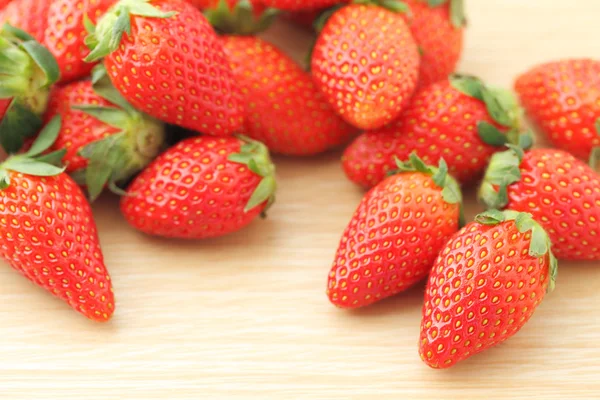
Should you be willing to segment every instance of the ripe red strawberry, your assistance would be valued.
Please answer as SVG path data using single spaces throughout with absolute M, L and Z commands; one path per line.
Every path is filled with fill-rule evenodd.
M 84 41 L 86 34 L 84 23 L 84 16 L 89 17 L 93 23 L 117 1 L 115 0 L 15 0 L 9 6 L 0 13 L 0 21 L 6 21 L 28 32 L 49 49 L 56 59 L 61 72 L 60 82 L 68 82 L 83 77 L 89 74 L 93 66 L 83 60 L 89 53 Z
M 542 227 L 527 214 L 510 211 L 501 212 L 494 210 L 478 216 L 474 222 L 466 226 L 449 241 L 432 268 L 425 294 L 419 349 L 422 360 L 432 368 L 446 368 L 504 341 L 521 329 L 528 321 L 548 290 L 553 290 L 557 269 L 557 263 L 550 249 L 550 241 Z
M 9 25 L 4 25 L 0 32 L 0 68 L 2 72 L 0 76 L 0 143 L 7 152 L 17 152 L 23 144 L 24 140 L 38 132 L 42 125 L 41 117 L 46 109 L 51 85 L 58 79 L 59 71 L 55 60 L 47 50 L 26 33 Z
M 237 82 L 241 89 L 246 107 L 245 123 L 243 131 L 247 135 L 262 142 L 273 152 L 289 155 L 311 155 L 323 152 L 348 141 L 355 129 L 338 117 L 320 92 L 315 88 L 310 75 L 301 69 L 294 61 L 270 44 L 254 36 L 232 36 L 224 37 L 225 48 Z
M 143 169 L 157 156 L 162 147 L 165 137 L 164 125 L 136 110 L 123 100 L 111 84 L 103 69 L 100 65 L 95 71 L 95 82 L 83 81 L 72 83 L 58 88 L 54 91 L 46 116 L 48 120 L 60 114 L 63 122 L 61 129 L 52 149 L 66 149 L 66 154 L 63 160 L 68 172 L 81 175 L 93 200 L 100 194 L 106 184 L 114 184 L 126 181 Z
M 105 56 L 104 64 L 114 85 L 133 106 L 158 119 L 193 130 L 213 135 L 230 135 L 242 126 L 242 106 L 240 96 L 230 68 L 224 54 L 222 44 L 202 13 L 190 4 L 182 0 L 120 0 L 100 21 L 94 32 L 86 39 L 93 50 L 87 60 L 96 60 Z M 113 29 L 116 23 L 121 29 Z
M 298 11 L 319 9 L 326 8 L 339 4 L 348 3 L 352 0 L 258 0 L 263 4 L 269 7 L 273 7 L 281 10 L 294 11 Z
M 458 184 L 447 173 L 447 167 L 442 160 L 439 168 L 427 167 L 414 153 L 408 163 L 398 165 L 400 171 L 373 188 L 361 201 L 343 235 L 329 276 L 327 294 L 332 304 L 344 308 L 355 308 L 365 306 L 405 290 L 427 276 L 435 259 L 446 242 L 458 230 L 461 213 L 461 194 Z
M 184 140 L 161 155 L 135 179 L 128 189 L 128 195 L 122 198 L 121 209 L 128 222 L 137 229 L 148 234 L 172 238 L 201 239 L 226 235 L 244 228 L 265 210 L 274 200 L 275 186 L 274 167 L 265 146 L 258 142 L 236 137 L 219 138 L 207 137 L 197 137 Z
M 445 79 L 454 72 L 463 49 L 463 28 L 466 22 L 463 7 L 463 0 L 401 0 L 408 6 L 410 11 L 405 14 L 408 25 L 421 53 L 421 64 L 419 76 L 419 85 L 423 87 Z
M 450 173 L 463 184 L 474 182 L 483 172 L 492 154 L 502 149 L 507 140 L 516 144 L 519 140 L 518 133 L 520 112 L 511 96 L 503 91 L 489 88 L 476 78 L 461 76 L 453 76 L 448 80 L 442 81 L 417 91 L 410 105 L 396 122 L 382 129 L 366 133 L 357 138 L 346 150 L 343 157 L 343 166 L 347 176 L 352 181 L 367 188 L 375 185 L 385 179 L 387 172 L 395 167 L 394 157 L 405 158 L 414 150 L 426 163 L 437 164 L 442 157 L 447 161 Z M 505 135 L 499 132 L 509 130 L 511 134 Z
M 554 245 L 554 251 L 559 259 L 582 260 L 600 260 L 600 176 L 590 167 L 564 151 L 553 149 L 536 149 L 524 153 L 517 148 L 505 152 L 496 154 L 492 159 L 480 191 L 481 200 L 490 208 L 509 208 L 517 211 L 530 213 L 547 230 Z
M 568 151 L 578 157 L 587 159 L 594 147 L 600 146 L 600 137 L 595 128 L 595 124 L 600 122 L 600 61 L 588 59 L 572 59 L 548 63 L 536 67 L 522 75 L 516 80 L 515 87 L 526 112 L 533 122 L 547 137 L 553 145 Z
M 312 72 L 316 84 L 340 116 L 353 125 L 362 129 L 376 129 L 396 119 L 408 103 L 417 85 L 420 58 L 416 44 L 402 14 L 370 4 L 352 4 L 339 9 L 328 19 L 317 40 L 312 55 Z
M 105 266 L 97 235 L 96 227 L 90 207 L 79 187 L 63 170 L 48 163 L 60 158 L 65 152 L 54 153 L 44 156 L 39 155 L 58 133 L 60 122 L 58 118 L 51 121 L 27 153 L 12 156 L 2 164 L 0 175 L 0 212 L 0 254 L 11 266 L 30 280 L 66 302 L 73 308 L 89 318 L 100 322 L 109 320 L 114 311 L 114 300 L 111 281 Z

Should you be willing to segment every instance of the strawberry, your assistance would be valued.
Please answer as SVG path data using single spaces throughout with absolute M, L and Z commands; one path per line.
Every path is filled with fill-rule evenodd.
M 90 207 L 79 187 L 62 169 L 50 164 L 63 156 L 64 151 L 39 156 L 58 134 L 61 119 L 57 117 L 49 123 L 27 153 L 11 156 L 0 167 L 0 254 L 11 266 L 30 280 L 66 302 L 73 308 L 89 318 L 100 322 L 109 320 L 114 311 L 114 300 L 111 281 L 105 266 L 97 235 L 96 227 Z
M 405 14 L 408 25 L 421 53 L 421 64 L 419 76 L 419 85 L 423 87 L 445 79 L 454 72 L 462 51 L 463 46 L 464 26 L 466 22 L 463 7 L 463 0 L 402 0 L 408 6 L 410 11 Z
M 48 120 L 60 114 L 63 123 L 58 136 L 52 147 L 56 150 L 66 148 L 66 154 L 63 160 L 69 173 L 80 174 L 90 193 L 90 197 L 93 201 L 101 192 L 107 183 L 111 185 L 126 181 L 143 169 L 157 156 L 165 140 L 165 128 L 163 124 L 136 110 L 124 100 L 112 86 L 103 68 L 100 64 L 94 72 L 94 81 L 80 81 L 57 88 L 54 92 L 46 116 Z
M 557 263 L 550 248 L 550 241 L 544 229 L 527 214 L 510 211 L 501 212 L 494 210 L 480 215 L 450 239 L 434 264 L 426 288 L 419 347 L 421 358 L 431 368 L 446 368 L 504 341 L 520 330 L 528 321 L 547 292 L 553 289 L 557 270 Z
M 582 260 L 600 260 L 600 176 L 590 167 L 564 151 L 553 149 L 537 149 L 525 152 L 516 147 L 493 156 L 480 191 L 480 199 L 490 208 L 509 208 L 517 211 L 530 213 L 547 230 L 554 245 L 555 253 L 559 259 Z
M 314 10 L 308 10 L 302 11 L 290 12 L 283 14 L 284 18 L 289 21 L 300 27 L 311 30 L 314 28 L 314 24 L 317 19 L 321 14 L 324 11 L 320 9 L 316 9 Z
M 114 85 L 128 102 L 138 109 L 158 119 L 196 131 L 219 136 L 232 134 L 242 126 L 242 107 L 240 95 L 236 86 L 231 69 L 225 57 L 222 44 L 207 20 L 197 8 L 182 0 L 121 0 L 100 20 L 95 30 L 90 27 L 91 34 L 85 39 L 92 50 L 87 60 L 92 61 L 104 57 L 104 63 Z
M 523 74 L 516 80 L 515 89 L 527 114 L 535 125 L 541 130 L 553 145 L 568 151 L 578 157 L 587 159 L 594 147 L 600 146 L 600 137 L 595 128 L 595 124 L 600 124 L 600 61 L 588 59 L 570 59 L 540 65 Z
M 449 176 L 445 162 L 441 161 L 439 168 L 428 167 L 413 153 L 408 163 L 398 163 L 399 171 L 376 186 L 364 197 L 351 219 L 343 235 L 329 276 L 327 293 L 330 301 L 338 307 L 347 308 L 363 307 L 403 291 L 425 278 L 440 251 L 450 237 L 458 231 L 461 214 L 461 194 L 458 184 Z
M 377 129 L 396 119 L 408 103 L 416 87 L 420 60 L 417 46 L 401 13 L 371 4 L 353 4 L 341 8 L 333 13 L 324 26 L 315 44 L 312 55 L 312 71 L 315 83 L 340 116 L 353 125 L 362 129 Z M 396 3 L 387 1 L 386 5 L 391 6 Z
M 90 53 L 84 42 L 86 31 L 84 24 L 84 17 L 88 17 L 94 22 L 117 0 L 33 0 L 15 0 L 0 15 L 0 20 L 8 22 L 28 32 L 49 49 L 56 59 L 61 71 L 61 82 L 68 82 L 88 75 L 94 65 L 82 61 Z M 27 14 L 22 10 L 30 10 Z
M 28 34 L 7 24 L 0 31 L 0 68 L 2 72 L 0 76 L 0 143 L 7 152 L 17 152 L 21 147 L 25 139 L 36 133 L 42 126 L 41 116 L 46 109 L 51 85 L 58 79 L 59 70 L 55 60 L 51 54 Z
M 242 229 L 267 209 L 274 200 L 275 186 L 274 167 L 270 160 L 267 148 L 260 143 L 246 138 L 228 137 L 223 138 L 205 137 L 195 137 L 184 140 L 161 155 L 135 179 L 128 189 L 128 195 L 122 198 L 121 209 L 127 221 L 135 228 L 148 234 L 172 238 L 201 239 L 222 236 Z
M 326 8 L 339 4 L 348 3 L 352 0 L 258 0 L 264 5 L 282 10 L 293 11 L 297 11 L 312 10 Z
M 502 90 L 490 88 L 474 77 L 455 75 L 448 79 L 418 90 L 411 103 L 399 119 L 385 128 L 366 133 L 357 138 L 347 149 L 343 156 L 343 166 L 347 176 L 352 181 L 367 188 L 375 185 L 383 180 L 389 170 L 394 168 L 394 157 L 405 158 L 414 150 L 427 163 L 438 163 L 442 157 L 447 161 L 450 173 L 463 184 L 473 183 L 483 173 L 491 155 L 502 148 L 507 141 L 517 144 L 520 139 L 518 135 L 520 112 L 512 95 Z
M 270 44 L 254 36 L 232 36 L 224 37 L 225 48 L 231 64 L 236 80 L 242 91 L 246 105 L 245 122 L 243 132 L 247 135 L 264 143 L 273 152 L 289 155 L 314 155 L 345 143 L 354 132 L 354 128 L 338 117 L 320 92 L 315 88 L 310 75 L 302 70 L 294 61 Z

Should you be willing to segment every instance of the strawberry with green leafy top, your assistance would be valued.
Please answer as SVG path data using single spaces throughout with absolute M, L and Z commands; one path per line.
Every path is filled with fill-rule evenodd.
M 494 209 L 478 216 L 474 222 L 466 226 L 449 240 L 431 270 L 425 294 L 419 346 L 420 356 L 427 365 L 433 368 L 447 368 L 465 359 L 503 342 L 519 331 L 529 320 L 547 292 L 553 290 L 557 272 L 557 262 L 552 252 L 550 240 L 543 228 L 529 214 L 512 211 L 501 212 Z
M 0 76 L 0 143 L 7 152 L 16 152 L 21 148 L 25 139 L 35 134 L 42 126 L 42 115 L 46 109 L 49 97 L 50 87 L 59 77 L 59 69 L 55 59 L 48 51 L 28 34 L 5 23 L 0 32 L 0 68 L 3 72 Z
M 417 85 L 420 60 L 417 46 L 400 10 L 404 9 L 395 1 L 380 2 L 389 8 L 380 7 L 371 2 L 367 4 L 352 4 L 338 9 L 330 16 L 320 33 L 312 52 L 311 69 L 315 83 L 339 115 L 355 127 L 366 130 L 378 129 L 396 119 L 407 105 Z
M 502 90 L 491 88 L 475 77 L 456 75 L 448 79 L 421 89 L 416 93 L 411 103 L 397 121 L 382 129 L 368 132 L 360 136 L 348 147 L 343 156 L 343 167 L 350 180 L 364 187 L 371 187 L 385 179 L 387 172 L 395 168 L 395 157 L 406 158 L 414 151 L 427 163 L 437 163 L 443 157 L 448 164 L 450 174 L 464 184 L 472 183 L 482 175 L 492 154 L 503 149 L 506 143 L 520 144 L 525 147 L 531 146 L 527 143 L 528 135 L 519 135 L 520 127 L 520 110 L 511 94 Z
M 82 192 L 75 182 L 60 168 L 53 165 L 63 157 L 64 150 L 40 156 L 58 135 L 60 128 L 60 117 L 51 120 L 26 153 L 11 156 L 0 166 L 0 254 L 4 260 L 25 277 L 67 303 L 74 309 L 91 319 L 101 322 L 109 320 L 114 312 L 114 299 L 111 281 L 105 266 L 97 235 L 96 227 L 90 207 Z
M 104 63 L 112 82 L 126 100 L 136 108 L 158 119 L 199 132 L 217 136 L 228 136 L 239 130 L 242 123 L 242 102 L 221 42 L 208 22 L 199 10 L 184 0 L 121 0 L 102 17 L 95 28 L 88 23 L 90 34 L 85 40 L 92 50 L 87 60 L 94 61 L 104 57 Z
M 448 174 L 447 166 L 442 159 L 439 168 L 428 167 L 413 153 L 407 163 L 398 163 L 398 173 L 386 179 L 366 194 L 351 219 L 342 237 L 328 280 L 327 292 L 329 299 L 334 305 L 344 308 L 355 308 L 365 306 L 405 290 L 426 277 L 440 251 L 447 241 L 459 228 L 461 216 L 462 198 L 459 186 Z
M 127 190 L 128 194 L 122 198 L 121 209 L 126 219 L 134 228 L 151 235 L 173 238 L 192 239 L 201 239 L 222 236 L 242 229 L 263 213 L 273 203 L 276 186 L 274 170 L 267 148 L 261 143 L 244 138 L 231 137 L 217 138 L 207 136 L 186 139 L 162 154 L 134 180 Z
M 529 213 L 545 228 L 553 242 L 555 253 L 559 259 L 581 260 L 600 260 L 600 176 L 591 168 L 567 152 L 555 149 L 536 149 L 524 152 L 516 146 L 508 151 L 494 155 L 487 170 L 480 192 L 481 201 L 490 208 L 505 208 Z
M 0 21 L 7 22 L 29 33 L 52 53 L 58 63 L 61 73 L 60 81 L 64 83 L 89 75 L 93 65 L 82 60 L 90 53 L 84 42 L 86 31 L 84 24 L 84 16 L 95 22 L 117 0 L 14 0 L 7 8 L 0 13 Z
M 527 114 L 535 125 L 540 129 L 553 145 L 569 152 L 580 158 L 588 159 L 594 148 L 600 146 L 600 61 L 588 59 L 570 59 L 543 64 L 536 67 L 523 74 L 516 80 L 515 89 Z
M 111 84 L 103 68 L 100 64 L 95 70 L 92 81 L 82 81 L 69 84 L 55 89 L 45 118 L 50 119 L 57 115 L 61 115 L 63 123 L 58 136 L 52 147 L 54 149 L 66 148 L 67 152 L 63 160 L 68 172 L 79 176 L 88 189 L 91 200 L 95 199 L 107 184 L 114 189 L 117 183 L 125 182 L 148 165 L 158 154 L 162 148 L 165 137 L 165 125 L 136 110 L 120 96 Z

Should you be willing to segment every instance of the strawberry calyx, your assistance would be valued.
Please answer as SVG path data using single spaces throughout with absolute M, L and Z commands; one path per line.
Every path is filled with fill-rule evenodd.
M 464 94 L 484 102 L 489 115 L 495 122 L 506 130 L 506 132 L 500 131 L 496 126 L 484 121 L 479 121 L 477 125 L 478 133 L 482 141 L 490 145 L 498 147 L 508 144 L 519 145 L 525 147 L 526 143 L 521 143 L 522 128 L 521 123 L 523 111 L 513 93 L 504 89 L 487 86 L 483 81 L 476 77 L 467 75 L 454 74 L 449 77 L 450 83 L 455 89 Z
M 8 157 L 0 166 L 0 190 L 3 190 L 10 186 L 10 171 L 37 176 L 54 176 L 64 172 L 65 168 L 59 165 L 66 152 L 65 148 L 54 152 L 43 154 L 55 141 L 60 131 L 61 125 L 61 119 L 58 115 L 50 121 L 39 134 L 28 151 L 22 154 L 14 154 Z
M 510 146 L 507 151 L 495 153 L 492 157 L 484 176 L 478 195 L 481 202 L 489 209 L 501 209 L 507 206 L 509 201 L 508 196 L 508 187 L 522 179 L 522 174 L 520 169 L 520 165 L 524 156 L 524 150 L 518 146 Z
M 448 168 L 447 164 L 443 158 L 440 161 L 438 167 L 434 167 L 427 164 L 414 152 L 409 155 L 409 160 L 404 162 L 395 157 L 395 161 L 397 169 L 393 170 L 388 173 L 389 176 L 406 172 L 420 172 L 425 174 L 431 176 L 435 184 L 442 189 L 442 196 L 447 203 L 452 204 L 462 203 L 462 192 L 458 183 L 448 172 Z
M 49 98 L 50 86 L 59 79 L 60 71 L 57 63 L 54 57 L 50 52 L 27 33 L 6 23 L 0 32 L 0 71 L 0 99 L 10 99 L 10 103 L 4 114 L 0 123 L 0 143 L 5 150 L 10 153 L 18 151 L 22 147 L 24 139 L 33 135 L 42 127 L 41 115 L 45 112 Z
M 85 39 L 85 43 L 91 52 L 85 59 L 86 62 L 94 62 L 114 52 L 119 46 L 124 34 L 131 35 L 131 16 L 136 16 L 152 18 L 169 18 L 177 14 L 176 12 L 164 12 L 149 3 L 153 0 L 120 0 L 115 4 L 101 17 L 96 26 L 92 23 L 87 14 L 84 19 L 84 24 L 88 34 Z
M 120 132 L 88 144 L 79 151 L 80 155 L 88 160 L 88 166 L 82 171 L 76 171 L 79 175 L 76 180 L 86 184 L 90 200 L 95 200 L 101 193 L 106 185 L 114 192 L 121 195 L 123 191 L 118 188 L 118 184 L 125 182 L 144 168 L 159 154 L 163 147 L 165 140 L 165 127 L 163 123 L 133 108 L 112 85 L 104 67 L 100 64 L 94 70 L 92 76 L 93 88 L 96 93 L 115 106 L 76 105 L 72 108 L 80 110 L 104 123 L 120 130 Z
M 467 25 L 467 19 L 465 13 L 465 9 L 464 0 L 427 0 L 427 4 L 431 7 L 437 7 L 449 3 L 450 11 L 450 18 L 452 23 L 455 28 L 461 28 Z
M 271 160 L 268 148 L 262 143 L 241 135 L 237 135 L 238 139 L 242 141 L 240 152 L 229 155 L 228 160 L 235 163 L 246 165 L 248 169 L 263 178 L 254 191 L 245 207 L 244 212 L 247 212 L 267 202 L 264 213 L 270 208 L 275 201 L 275 195 L 277 188 L 275 176 L 275 166 Z
M 267 30 L 281 11 L 274 8 L 267 8 L 260 13 L 253 4 L 248 0 L 241 0 L 237 2 L 233 8 L 230 8 L 227 0 L 219 0 L 218 4 L 213 8 L 205 10 L 204 14 L 208 21 L 218 32 L 224 34 L 251 35 L 259 33 Z
M 520 233 L 531 232 L 531 237 L 529 251 L 529 255 L 533 257 L 538 258 L 548 255 L 550 263 L 549 270 L 550 279 L 547 291 L 548 293 L 554 290 L 558 271 L 558 262 L 552 251 L 552 243 L 545 229 L 537 222 L 533 219 L 532 214 L 510 210 L 500 211 L 496 209 L 492 209 L 476 216 L 475 221 L 480 224 L 488 226 L 493 226 L 513 220 Z

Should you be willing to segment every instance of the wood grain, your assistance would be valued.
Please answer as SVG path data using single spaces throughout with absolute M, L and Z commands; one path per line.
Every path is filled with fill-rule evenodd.
M 277 158 L 280 187 L 279 201 L 267 220 L 254 223 L 249 229 L 226 238 L 197 242 L 181 242 L 153 239 L 134 232 L 122 221 L 115 198 L 108 196 L 94 206 L 106 260 L 114 280 L 118 304 L 115 319 L 107 325 L 92 324 L 36 288 L 8 268 L 0 269 L 0 399 L 9 399 L 279 399 L 471 399 L 541 398 L 546 399 L 598 398 L 600 391 L 600 321 L 598 317 L 600 265 L 561 264 L 557 290 L 548 297 L 521 333 L 500 346 L 446 371 L 432 371 L 419 360 L 417 346 L 423 286 L 359 312 L 342 312 L 329 305 L 324 293 L 327 273 L 341 233 L 362 193 L 345 179 L 339 167 L 339 153 L 306 160 Z M 564 56 L 600 56 L 600 2 L 593 0 L 561 1 L 537 0 L 472 0 L 468 2 L 470 25 L 462 69 L 500 85 L 510 85 L 514 76 L 535 63 Z M 267 37 L 284 47 L 299 59 L 308 42 L 307 35 L 279 23 Z

